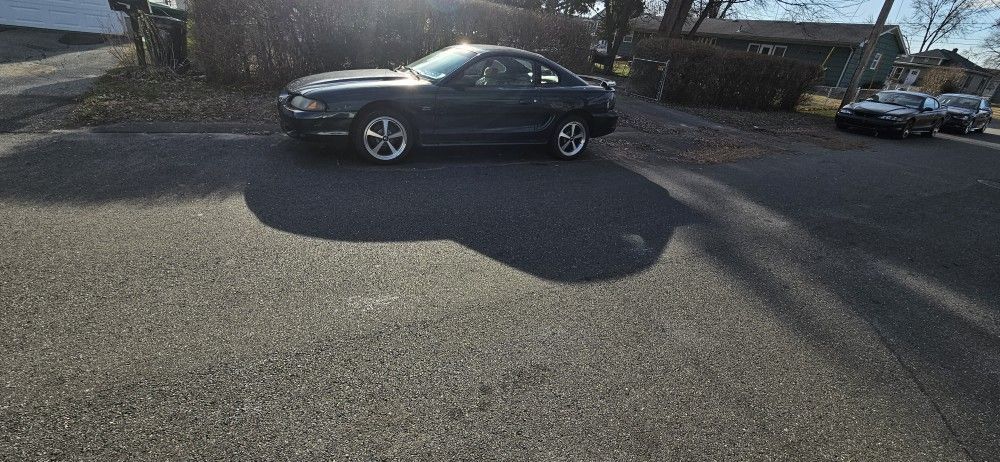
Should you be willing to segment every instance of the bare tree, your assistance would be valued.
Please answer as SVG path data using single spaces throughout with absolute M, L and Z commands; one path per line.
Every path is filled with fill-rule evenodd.
M 698 26 L 708 17 L 726 17 L 734 6 L 744 3 L 752 2 L 759 7 L 766 7 L 771 6 L 779 8 L 796 17 L 811 16 L 823 16 L 827 13 L 842 11 L 848 8 L 857 6 L 866 0 L 713 0 L 715 1 L 706 0 L 706 7 L 710 3 L 718 3 L 709 8 L 700 9 L 696 22 Z M 670 37 L 679 38 L 682 33 L 682 29 L 693 9 L 694 0 L 669 0 L 667 7 L 659 28 L 659 34 Z M 720 16 L 711 16 L 715 11 Z M 692 27 L 695 31 L 698 27 Z
M 984 38 L 981 47 L 982 51 L 980 56 L 989 67 L 1000 68 L 1000 19 L 997 19 L 990 28 L 991 32 Z M 1000 0 L 994 1 L 994 8 L 1000 9 Z
M 604 71 L 608 74 L 613 73 L 615 59 L 624 39 L 631 31 L 631 20 L 641 15 L 646 7 L 646 0 L 604 0 L 605 7 L 602 25 L 603 35 L 607 45 L 607 59 Z
M 975 0 L 914 0 L 911 6 L 913 12 L 909 19 L 912 25 L 910 29 L 911 35 L 920 39 L 919 52 L 931 49 L 934 44 L 956 34 L 961 34 L 969 30 L 971 19 L 980 11 L 982 2 Z
M 705 19 L 711 18 L 716 19 L 725 19 L 730 13 L 735 5 L 752 2 L 754 0 L 704 0 L 701 5 L 696 5 L 697 9 L 693 8 L 693 11 L 697 14 L 697 18 L 691 28 L 686 35 L 689 37 L 693 37 Z

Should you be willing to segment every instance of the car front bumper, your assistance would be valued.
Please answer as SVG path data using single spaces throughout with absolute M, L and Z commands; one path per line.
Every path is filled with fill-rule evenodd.
M 599 137 L 613 133 L 617 127 L 619 115 L 616 111 L 608 111 L 610 112 L 592 115 L 591 126 L 591 137 Z
M 835 120 L 838 125 L 854 128 L 866 129 L 880 131 L 900 131 L 905 127 L 906 121 L 898 120 L 887 120 L 870 117 L 864 117 L 852 114 L 836 113 Z
M 956 129 L 962 130 L 971 122 L 975 125 L 974 119 L 970 117 L 971 118 L 959 118 L 953 116 L 946 118 L 941 128 Z
M 356 114 L 352 112 L 327 112 L 303 111 L 290 107 L 286 103 L 288 95 L 282 95 L 278 102 L 278 110 L 281 126 L 284 132 L 292 137 L 301 138 L 336 136 L 345 136 L 349 134 L 350 128 Z

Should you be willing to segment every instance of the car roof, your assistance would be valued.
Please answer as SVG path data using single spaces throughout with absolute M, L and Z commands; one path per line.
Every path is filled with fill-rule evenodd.
M 955 93 L 948 93 L 940 95 L 941 97 L 945 96 L 960 97 L 975 99 L 985 99 L 985 97 L 978 95 L 965 94 Z
M 522 57 L 547 60 L 546 58 L 536 53 L 520 49 L 509 47 L 496 45 L 474 44 L 460 44 L 453 47 L 464 48 L 474 51 L 478 54 L 495 53 L 509 54 Z
M 931 95 L 924 93 L 911 91 L 895 90 L 883 90 L 878 93 L 898 93 L 911 95 L 923 97 L 932 97 Z

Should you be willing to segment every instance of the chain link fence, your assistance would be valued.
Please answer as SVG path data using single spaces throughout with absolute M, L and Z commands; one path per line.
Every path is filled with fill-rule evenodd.
M 666 81 L 669 64 L 669 61 L 659 61 L 637 58 L 633 58 L 630 63 L 629 68 L 629 73 L 624 90 L 627 94 L 658 101 L 662 99 L 663 89 Z

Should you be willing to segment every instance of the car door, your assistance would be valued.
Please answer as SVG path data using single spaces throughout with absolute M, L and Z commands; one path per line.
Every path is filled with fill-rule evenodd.
M 538 104 L 537 89 L 533 84 L 532 62 L 515 57 L 491 55 L 472 62 L 464 68 L 438 91 L 435 106 L 435 141 L 439 144 L 517 143 L 531 137 L 536 128 L 541 110 Z
M 936 99 L 928 96 L 921 105 L 921 111 L 917 116 L 917 122 L 914 128 L 923 129 L 931 127 L 943 119 L 942 107 Z
M 535 62 L 535 71 L 537 75 L 535 82 L 538 89 L 538 102 L 541 108 L 537 135 L 541 141 L 546 141 L 550 133 L 548 129 L 557 122 L 557 119 L 571 110 L 582 106 L 580 94 L 577 88 L 565 86 L 563 81 L 564 77 L 557 71 L 541 63 Z

